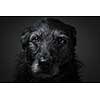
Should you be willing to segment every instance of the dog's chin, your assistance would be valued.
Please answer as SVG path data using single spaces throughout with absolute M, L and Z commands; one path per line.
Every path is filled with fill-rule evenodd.
M 42 66 L 44 65 L 40 65 L 39 66 L 38 61 L 36 61 L 32 64 L 31 68 L 32 66 L 32 73 L 34 77 L 39 78 L 46 79 L 47 78 L 51 78 L 55 76 L 59 73 L 59 67 L 56 66 L 55 68 L 55 65 L 51 65 L 47 66 L 49 65 L 46 65 Z M 43 67 L 45 66 L 46 68 L 44 71 Z

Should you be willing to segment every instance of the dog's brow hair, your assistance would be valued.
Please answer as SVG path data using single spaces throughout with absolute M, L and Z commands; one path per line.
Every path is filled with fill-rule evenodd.
M 33 36 L 39 35 L 38 36 L 40 35 L 39 32 L 32 32 L 32 34 L 30 36 L 29 40 L 31 40 Z
M 60 34 L 59 37 L 62 37 L 69 38 L 69 37 L 63 34 Z
M 67 35 L 63 34 L 62 33 L 61 35 L 62 31 L 55 30 L 54 33 L 55 37 L 56 36 L 62 37 L 69 38 Z M 58 33 L 59 33 L 59 34 L 58 35 Z

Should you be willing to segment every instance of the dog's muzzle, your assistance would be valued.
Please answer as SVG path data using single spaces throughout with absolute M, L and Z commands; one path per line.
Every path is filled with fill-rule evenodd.
M 49 58 L 47 57 L 42 56 L 37 59 L 35 59 L 35 60 L 32 64 L 32 72 L 35 77 L 45 78 L 43 79 L 48 78 L 49 78 L 54 76 L 58 74 L 59 73 L 59 69 L 54 63 L 52 58 L 51 60 L 49 56 Z
M 32 70 L 33 74 L 41 74 L 45 76 L 50 76 L 48 75 L 52 74 L 52 69 L 53 65 L 52 64 L 52 60 L 47 56 L 39 56 L 39 57 L 34 60 L 36 61 L 33 61 L 32 66 Z

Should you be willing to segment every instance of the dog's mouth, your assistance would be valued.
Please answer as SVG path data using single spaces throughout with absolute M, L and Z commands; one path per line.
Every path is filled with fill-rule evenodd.
M 57 73 L 58 75 L 59 69 L 59 68 L 52 63 L 48 61 L 44 62 L 46 61 L 42 62 L 39 62 L 38 60 L 35 60 L 32 64 L 31 68 L 32 66 L 32 73 L 33 73 L 35 77 L 45 78 L 49 78 L 55 76 Z

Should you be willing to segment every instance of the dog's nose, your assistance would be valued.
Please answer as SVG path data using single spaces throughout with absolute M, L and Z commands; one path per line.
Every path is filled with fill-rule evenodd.
M 41 58 L 40 56 L 40 61 L 42 62 L 46 62 L 47 60 L 47 58 L 46 58 L 42 56 Z
M 41 61 L 39 62 L 47 62 L 49 60 L 49 56 L 45 54 L 45 55 L 40 56 L 39 60 Z
M 40 67 L 42 72 L 45 73 L 49 73 L 50 69 L 50 64 L 49 59 L 43 56 L 41 58 L 40 56 L 39 63 Z

